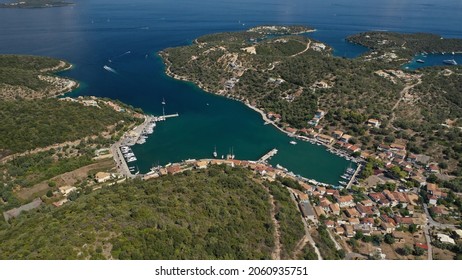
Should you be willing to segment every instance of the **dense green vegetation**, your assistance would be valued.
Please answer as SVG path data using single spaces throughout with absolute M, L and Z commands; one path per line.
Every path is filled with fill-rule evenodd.
M 305 234 L 302 220 L 300 213 L 296 207 L 289 191 L 279 183 L 274 182 L 272 183 L 264 183 L 269 189 L 276 202 L 276 213 L 275 215 L 280 225 L 281 241 L 282 248 L 281 253 L 281 259 L 288 259 L 292 257 L 292 253 L 294 250 L 297 243 Z
M 317 232 L 313 235 L 313 239 L 314 239 L 319 250 L 323 258 L 323 259 L 330 260 L 335 260 L 344 259 L 346 253 L 342 250 L 337 250 L 334 243 L 330 237 L 328 231 L 328 230 L 324 225 L 320 225 L 317 229 Z
M 53 78 L 52 73 L 67 68 L 69 64 L 56 59 L 43 57 L 12 55 L 0 55 L 0 120 L 0 159 L 9 156 L 0 166 L 0 210 L 8 210 L 28 201 L 21 201 L 15 192 L 22 188 L 28 188 L 54 177 L 92 163 L 95 148 L 111 145 L 119 135 L 132 124 L 141 121 L 128 112 L 117 112 L 102 101 L 94 101 L 99 106 L 85 106 L 80 103 L 45 97 L 56 95 L 55 86 L 39 78 L 39 75 Z M 55 144 L 60 144 L 61 146 L 35 153 L 28 153 L 38 148 L 46 148 Z M 120 106 L 134 110 L 134 108 L 119 103 Z M 70 146 L 71 141 L 77 142 Z
M 0 8 L 40 8 L 59 7 L 71 5 L 73 4 L 73 3 L 65 1 L 53 0 L 22 0 L 20 1 L 16 1 L 8 3 L 0 3 Z
M 299 35 L 275 35 L 261 34 L 253 31 L 213 34 L 200 37 L 193 45 L 166 49 L 160 53 L 172 73 L 199 84 L 206 90 L 252 103 L 268 112 L 274 112 L 281 115 L 280 127 L 289 126 L 296 128 L 310 128 L 308 121 L 313 118 L 315 110 L 321 109 L 328 113 L 320 123 L 324 133 L 329 134 L 339 129 L 353 136 L 351 143 L 361 145 L 363 150 L 375 151 L 379 144 L 389 144 L 397 141 L 406 142 L 410 151 L 419 154 L 426 154 L 456 175 L 462 174 L 462 150 L 458 140 L 462 132 L 457 127 L 462 127 L 461 112 L 462 73 L 459 67 L 433 67 L 405 72 L 400 68 L 415 54 L 421 52 L 443 52 L 462 51 L 462 39 L 440 39 L 439 35 L 425 34 L 403 34 L 383 32 L 368 32 L 349 37 L 348 41 L 369 47 L 371 51 L 355 59 L 346 59 L 333 56 L 331 48 L 308 37 Z M 382 124 L 380 128 L 370 128 L 364 123 L 370 118 L 379 119 Z M 399 103 L 406 86 L 411 88 Z M 302 51 L 307 44 L 312 45 L 306 52 Z M 452 123 L 448 126 L 441 126 L 448 120 Z
M 252 100 L 267 111 L 273 111 L 282 114 L 282 122 L 297 128 L 305 127 L 318 107 L 329 109 L 333 116 L 342 116 L 352 111 L 363 115 L 362 119 L 386 115 L 398 98 L 402 85 L 389 82 L 384 83 L 383 79 L 372 74 L 381 68 L 381 64 L 373 62 L 366 64 L 359 60 L 348 60 L 331 56 L 331 50 L 328 46 L 324 51 L 318 52 L 311 49 L 301 54 L 308 43 L 320 43 L 302 36 L 287 36 L 272 38 L 250 32 L 238 32 L 207 35 L 198 39 L 199 44 L 166 50 L 160 54 L 167 59 L 173 73 L 201 83 L 210 91 L 219 92 L 223 90 L 223 81 L 236 75 L 241 69 L 228 66 L 226 58 L 231 54 L 237 54 L 239 59 L 233 64 L 241 64 L 241 68 L 246 70 L 229 94 L 238 98 Z M 249 38 L 260 40 L 256 46 L 256 54 L 248 54 L 242 48 L 253 44 L 248 42 Z M 321 81 L 325 81 L 335 86 L 329 89 L 314 90 L 313 85 Z M 353 129 L 357 123 L 352 123 L 345 117 L 344 125 Z M 283 83 L 274 83 L 271 79 L 283 78 Z M 204 52 L 204 47 L 211 51 Z M 351 104 L 347 109 L 344 104 Z M 271 71 L 272 65 L 277 65 Z M 197 59 L 191 60 L 194 55 Z
M 314 249 L 311 245 L 310 243 L 307 243 L 303 249 L 302 252 L 301 259 L 308 260 L 318 260 L 318 257 Z
M 131 121 L 132 119 L 128 114 L 120 113 L 107 106 L 101 106 L 101 108 L 91 107 L 87 107 L 77 103 L 62 101 L 55 99 L 42 99 L 30 101 L 8 101 L 0 102 L 0 114 L 2 121 L 0 125 L 0 150 L 6 150 L 14 153 L 21 152 L 62 142 L 76 140 L 86 136 L 96 135 L 105 130 L 107 126 L 116 124 L 121 121 Z
M 394 50 L 398 53 L 405 56 L 412 56 L 417 53 L 426 52 L 430 53 L 437 52 L 454 52 L 462 50 L 462 39 L 443 39 L 440 35 L 426 33 L 406 34 L 390 32 L 366 32 L 350 36 L 347 39 L 351 42 L 362 45 L 376 51 L 387 51 Z
M 73 259 L 94 258 L 139 259 L 269 259 L 274 245 L 274 229 L 270 215 L 270 206 L 267 193 L 262 186 L 251 179 L 251 172 L 244 169 L 224 167 L 212 167 L 208 170 L 189 172 L 181 175 L 169 176 L 150 181 L 132 181 L 86 194 L 82 194 L 73 202 L 66 204 L 60 208 L 43 207 L 36 212 L 25 213 L 16 219 L 10 220 L 10 224 L 0 223 L 0 259 Z M 275 185 L 270 188 L 284 200 L 279 204 L 281 216 L 296 210 L 285 190 Z M 289 216 L 281 219 L 282 223 L 298 223 L 300 218 Z
M 21 55 L 0 55 L 0 99 L 21 99 L 26 98 L 30 99 L 38 97 L 47 96 L 54 93 L 57 88 L 49 83 L 39 78 L 39 75 L 45 75 L 49 76 L 53 73 L 64 69 L 70 66 L 69 64 L 53 58 Z M 36 94 L 38 96 L 27 96 Z

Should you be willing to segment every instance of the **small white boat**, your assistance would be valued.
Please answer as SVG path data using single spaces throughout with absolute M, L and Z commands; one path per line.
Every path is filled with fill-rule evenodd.
M 289 143 L 293 145 L 296 145 L 298 143 L 295 141 L 290 141 Z
M 137 160 L 137 158 L 133 156 L 133 157 L 128 158 L 127 161 L 128 162 L 133 162 Z
M 103 67 L 105 70 L 113 73 L 117 73 L 116 70 L 115 70 L 112 68 L 106 65 L 103 66 Z
M 450 60 L 446 60 L 442 61 L 446 64 L 451 65 L 457 65 L 457 62 L 453 59 L 448 59 Z

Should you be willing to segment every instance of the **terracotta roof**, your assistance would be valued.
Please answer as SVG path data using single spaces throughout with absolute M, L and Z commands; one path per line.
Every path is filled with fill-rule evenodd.
M 405 150 L 407 148 L 403 145 L 394 143 L 389 146 L 393 149 L 401 150 Z
M 358 218 L 349 218 L 348 221 L 350 224 L 359 224 L 360 222 Z
M 339 203 L 348 202 L 349 202 L 353 201 L 353 197 L 351 195 L 347 195 L 345 196 L 341 196 L 336 198 Z
M 340 208 L 338 204 L 336 203 L 334 204 L 330 204 L 329 207 L 330 208 L 332 212 L 339 212 L 340 210 Z
M 415 246 L 418 247 L 419 247 L 425 250 L 428 250 L 428 248 L 427 244 L 421 243 L 416 243 Z
M 345 211 L 347 215 L 347 216 L 351 217 L 355 217 L 359 216 L 359 212 L 354 208 L 349 208 L 345 210 Z
M 439 187 L 435 184 L 431 183 L 427 183 L 427 191 L 432 191 L 432 192 L 437 190 L 438 188 Z

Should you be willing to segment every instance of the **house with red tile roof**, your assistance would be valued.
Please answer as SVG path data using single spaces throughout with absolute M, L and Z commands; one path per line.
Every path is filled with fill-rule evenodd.
M 331 220 L 326 220 L 324 224 L 325 224 L 327 228 L 334 228 L 335 226 L 335 222 Z
M 404 151 L 406 150 L 406 146 L 400 144 L 394 143 L 390 145 L 390 149 L 396 151 Z
M 327 198 L 322 198 L 320 201 L 319 206 L 322 207 L 322 208 L 325 212 L 329 212 L 330 210 L 329 205 L 332 204 Z
M 344 211 L 347 216 L 347 217 L 354 218 L 360 217 L 360 215 L 358 211 L 354 208 L 348 208 L 344 210 Z
M 336 227 L 334 231 L 335 231 L 335 233 L 339 235 L 343 235 L 345 232 L 344 228 L 339 226 L 340 227 Z
M 339 139 L 343 136 L 344 132 L 339 130 L 337 130 L 333 132 L 333 137 L 337 139 Z
M 357 210 L 361 217 L 365 217 L 374 215 L 376 213 L 373 206 L 365 206 L 361 204 L 357 204 L 356 207 Z
M 181 167 L 178 165 L 172 165 L 168 167 L 167 166 L 167 170 L 168 174 L 176 174 L 180 172 L 181 172 Z
M 395 224 L 391 223 L 383 222 L 381 224 L 381 228 L 387 233 L 392 233 L 396 228 Z
M 333 215 L 340 215 L 340 207 L 338 203 L 334 203 L 329 205 L 330 211 L 331 211 Z
M 336 197 L 336 200 L 339 204 L 341 209 L 342 208 L 354 206 L 354 200 L 352 196 L 350 195 L 345 195 L 347 196 L 342 196 Z
M 331 195 L 335 197 L 337 196 L 341 196 L 339 194 L 339 191 L 337 190 L 331 189 L 327 189 L 326 191 L 326 195 Z
M 360 220 L 360 224 L 364 224 L 369 226 L 372 227 L 374 226 L 374 219 L 372 218 L 364 218 Z
M 341 138 L 340 137 L 340 141 L 345 143 L 349 143 L 349 142 L 353 136 L 347 134 L 343 134 Z
M 345 236 L 350 238 L 355 236 L 355 232 L 353 226 L 351 225 L 345 225 L 347 224 L 343 225 L 343 226 L 345 230 Z

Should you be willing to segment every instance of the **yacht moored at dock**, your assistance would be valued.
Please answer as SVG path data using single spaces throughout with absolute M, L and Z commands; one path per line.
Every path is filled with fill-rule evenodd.
M 447 60 L 443 60 L 443 64 L 444 63 L 448 65 L 457 65 L 457 62 L 453 59 L 449 59 Z

